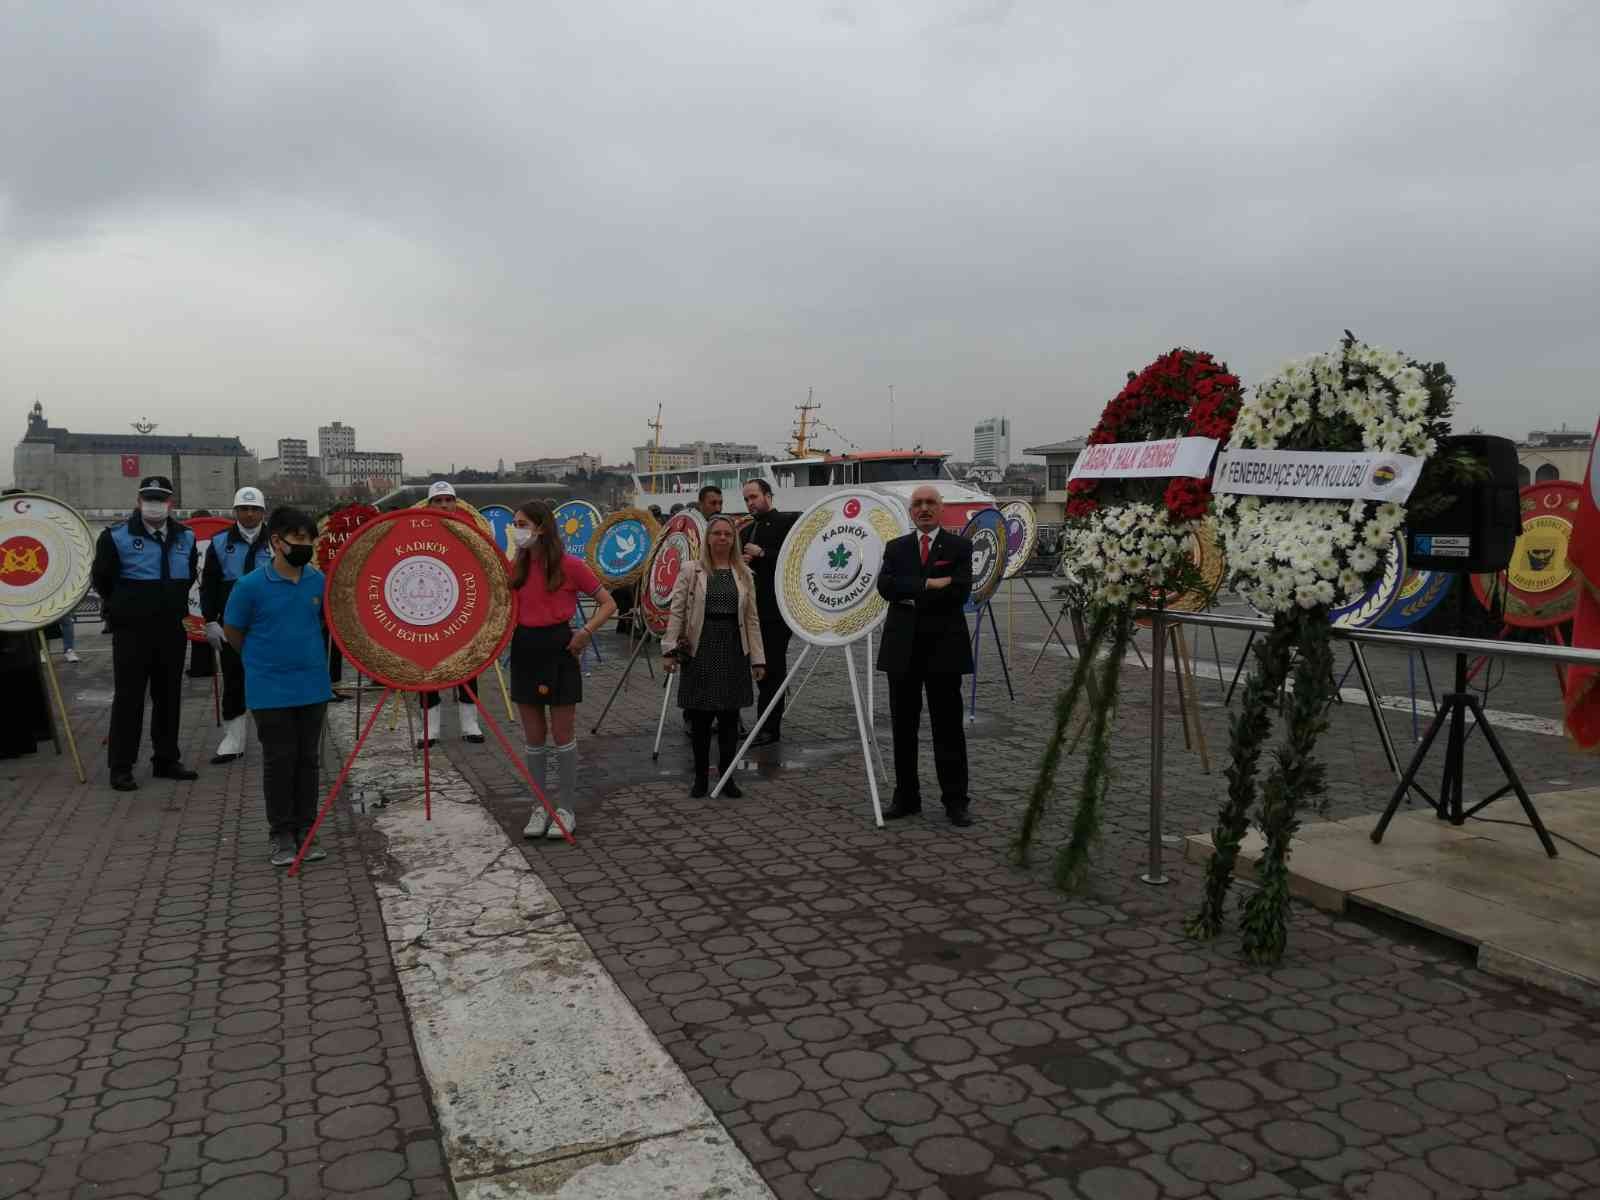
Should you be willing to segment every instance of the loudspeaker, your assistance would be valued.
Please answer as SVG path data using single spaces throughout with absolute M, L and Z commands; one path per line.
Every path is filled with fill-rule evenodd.
M 1479 573 L 1497 572 L 1509 567 L 1514 545 L 1522 530 L 1515 444 L 1508 438 L 1468 433 L 1442 439 L 1438 454 L 1468 454 L 1487 470 L 1487 477 L 1460 485 L 1449 509 L 1408 523 L 1406 531 L 1408 567 L 1424 570 Z

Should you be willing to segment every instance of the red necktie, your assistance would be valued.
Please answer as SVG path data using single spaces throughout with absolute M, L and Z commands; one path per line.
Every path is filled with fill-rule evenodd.
M 931 541 L 930 535 L 921 534 L 921 564 L 926 567 L 929 558 Z

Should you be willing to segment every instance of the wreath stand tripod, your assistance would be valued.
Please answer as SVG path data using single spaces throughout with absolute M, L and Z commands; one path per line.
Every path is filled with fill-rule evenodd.
M 1379 822 L 1370 834 L 1373 843 L 1380 843 L 1402 800 L 1407 796 L 1433 744 L 1448 720 L 1449 728 L 1440 793 L 1437 800 L 1428 799 L 1438 818 L 1456 826 L 1513 791 L 1549 858 L 1557 858 L 1557 850 L 1530 797 L 1486 715 L 1480 700 L 1469 689 L 1467 655 L 1459 651 L 1455 656 L 1454 688 L 1446 694 Z M 1464 771 L 1463 757 L 1468 731 L 1465 721 L 1470 711 L 1508 782 L 1470 808 L 1463 807 Z M 1459 622 L 1465 624 L 1465 586 L 1458 589 Z

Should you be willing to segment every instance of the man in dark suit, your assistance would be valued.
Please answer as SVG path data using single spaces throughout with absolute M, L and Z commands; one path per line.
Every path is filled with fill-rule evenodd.
M 918 772 L 918 741 L 923 694 L 926 690 L 936 769 L 943 803 L 953 826 L 971 826 L 967 756 L 962 716 L 961 677 L 973 671 L 972 651 L 963 608 L 972 587 L 971 542 L 941 529 L 942 501 L 935 486 L 921 486 L 911 496 L 911 514 L 916 531 L 888 542 L 876 588 L 891 605 L 883 631 L 877 667 L 888 674 L 896 780 L 893 801 L 884 818 L 897 820 L 922 811 Z
M 774 508 L 771 486 L 766 479 L 758 478 L 745 483 L 742 494 L 753 522 L 742 532 L 742 553 L 755 579 L 758 616 L 766 658 L 766 671 L 758 686 L 757 714 L 761 713 L 778 696 L 776 707 L 753 744 L 758 747 L 780 742 L 784 705 L 779 691 L 787 676 L 787 656 L 792 633 L 782 617 L 776 594 L 776 570 L 784 542 L 798 519 L 798 514 L 780 512 Z

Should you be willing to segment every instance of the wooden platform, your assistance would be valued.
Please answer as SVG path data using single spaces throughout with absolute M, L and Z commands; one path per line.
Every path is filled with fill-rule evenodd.
M 1307 819 L 1291 848 L 1290 867 L 1293 893 L 1330 912 L 1362 905 L 1474 946 L 1480 969 L 1538 985 L 1600 1008 L 1600 859 L 1557 839 L 1558 859 L 1549 859 L 1531 828 L 1470 819 L 1460 828 L 1439 820 L 1425 805 L 1397 814 L 1380 845 L 1369 840 L 1378 814 L 1337 822 Z M 1533 800 L 1547 828 L 1600 852 L 1600 789 L 1541 794 Z M 1249 879 L 1263 842 L 1253 830 L 1242 849 L 1239 875 Z M 1500 820 L 1526 821 L 1514 797 L 1494 804 L 1482 815 Z M 1213 852 L 1210 834 L 1188 836 L 1185 855 L 1192 861 L 1205 861 Z

